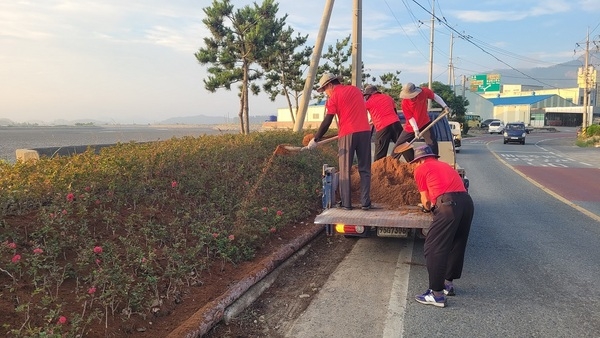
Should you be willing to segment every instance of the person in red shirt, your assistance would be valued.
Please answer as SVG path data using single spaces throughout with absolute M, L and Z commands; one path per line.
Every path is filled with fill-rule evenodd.
M 352 210 L 351 191 L 351 168 L 356 154 L 358 164 L 357 168 L 360 176 L 360 203 L 363 210 L 371 209 L 370 189 L 371 181 L 371 148 L 370 127 L 362 91 L 356 86 L 342 84 L 342 78 L 326 72 L 320 79 L 317 91 L 320 93 L 324 92 L 328 97 L 325 105 L 326 114 L 318 130 L 308 145 L 308 149 L 314 149 L 319 141 L 328 130 L 333 120 L 334 116 L 338 116 L 338 136 L 339 188 L 341 202 L 339 206 L 347 210 Z
M 367 85 L 363 91 L 365 98 L 365 106 L 371 117 L 371 120 L 376 131 L 375 138 L 375 153 L 373 162 L 387 156 L 390 143 L 395 144 L 403 129 L 397 113 L 396 104 L 393 98 L 386 94 L 379 92 L 375 85 Z
M 474 206 L 473 201 L 466 189 L 462 179 L 456 170 L 448 164 L 437 159 L 438 157 L 427 144 L 414 150 L 415 158 L 410 162 L 414 164 L 414 176 L 420 195 L 421 203 L 425 212 L 432 212 L 433 216 L 424 244 L 424 252 L 429 278 L 429 288 L 424 294 L 415 296 L 416 302 L 441 307 L 446 307 L 446 296 L 455 296 L 453 280 L 461 278 L 466 247 L 474 212 Z
M 431 123 L 428 112 L 428 99 L 433 100 L 446 110 L 448 107 L 442 98 L 427 87 L 420 88 L 409 82 L 402 89 L 400 95 L 402 111 L 407 121 L 402 132 L 396 142 L 396 146 L 406 142 L 410 142 L 416 137 L 423 138 L 426 144 L 430 146 L 434 153 L 438 154 L 438 147 L 435 135 L 428 130 L 420 135 L 418 132 Z M 398 159 L 403 156 L 408 163 L 414 158 L 414 150 L 411 148 L 401 153 L 393 155 Z

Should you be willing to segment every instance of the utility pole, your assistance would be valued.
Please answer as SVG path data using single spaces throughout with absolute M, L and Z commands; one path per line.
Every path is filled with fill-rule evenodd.
M 434 34 L 435 12 L 435 2 L 436 1 L 432 0 L 432 15 L 431 19 L 430 38 L 430 48 L 429 65 L 429 69 L 428 88 L 432 90 L 433 74 L 433 62 L 434 40 Z M 430 110 L 432 105 L 432 104 L 431 100 L 428 100 L 428 110 Z
M 448 76 L 448 84 L 454 91 L 454 76 L 453 57 L 453 33 L 451 33 L 450 42 L 450 50 Z
M 300 132 L 303 128 L 303 123 L 305 119 L 312 90 L 323 47 L 324 42 L 333 7 L 334 3 L 334 0 L 327 0 L 323 14 L 319 31 L 314 47 L 312 56 L 301 99 L 293 130 L 295 132 Z
M 353 0 L 353 7 L 354 15 L 353 19 L 352 40 L 352 85 L 356 86 L 362 89 L 362 19 L 362 0 Z
M 584 87 L 583 110 L 583 114 L 582 133 L 585 134 L 586 129 L 588 126 L 588 100 L 589 92 L 588 94 L 589 82 L 589 72 L 588 68 L 589 66 L 588 62 L 589 58 L 589 27 L 588 29 L 586 39 L 585 61 L 584 72 Z

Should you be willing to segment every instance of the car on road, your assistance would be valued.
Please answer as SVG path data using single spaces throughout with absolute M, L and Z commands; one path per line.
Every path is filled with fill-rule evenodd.
M 494 121 L 490 122 L 488 129 L 488 131 L 490 134 L 499 133 L 497 134 L 502 134 L 504 130 L 505 127 L 503 122 L 499 120 Z
M 525 124 L 521 122 L 516 122 L 512 123 L 507 123 L 505 127 L 503 135 L 504 137 L 504 144 L 511 142 L 517 142 L 522 145 L 525 144 L 525 140 L 527 133 Z
M 449 121 L 449 123 L 453 137 L 454 145 L 455 152 L 458 153 L 460 152 L 462 136 L 461 133 L 462 135 L 461 129 L 462 131 L 461 125 L 459 122 L 453 121 Z
M 498 119 L 487 119 L 482 122 L 481 121 L 480 127 L 483 128 L 488 128 L 490 123 L 493 121 L 501 121 Z

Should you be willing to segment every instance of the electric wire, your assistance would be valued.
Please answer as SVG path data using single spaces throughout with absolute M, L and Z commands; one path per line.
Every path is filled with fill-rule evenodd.
M 489 52 L 485 49 L 472 41 L 471 39 L 472 37 L 459 32 L 455 29 L 445 22 L 441 20 L 427 9 L 420 4 L 415 0 L 412 1 L 424 10 L 424 11 L 428 13 L 449 29 L 457 34 L 466 41 L 470 43 L 474 46 L 504 65 L 517 72 L 534 81 L 538 82 L 551 88 L 559 89 L 557 87 L 544 82 L 534 78 L 523 72 L 517 69 L 503 60 Z

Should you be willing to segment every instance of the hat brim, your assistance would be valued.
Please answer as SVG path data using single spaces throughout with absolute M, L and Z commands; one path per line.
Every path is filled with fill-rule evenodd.
M 417 96 L 422 91 L 421 88 L 415 88 L 415 89 L 413 92 L 409 93 L 401 92 L 400 94 L 400 98 L 405 99 L 411 99 Z
M 331 82 L 335 80 L 337 80 L 341 82 L 341 77 L 337 76 L 329 79 L 320 86 L 316 91 L 319 93 L 325 92 L 324 91 L 326 86 Z
M 440 156 L 433 154 L 425 154 L 427 155 L 423 155 L 415 158 L 411 161 L 409 162 L 410 164 L 414 163 L 419 160 L 427 157 L 434 157 L 439 158 Z

